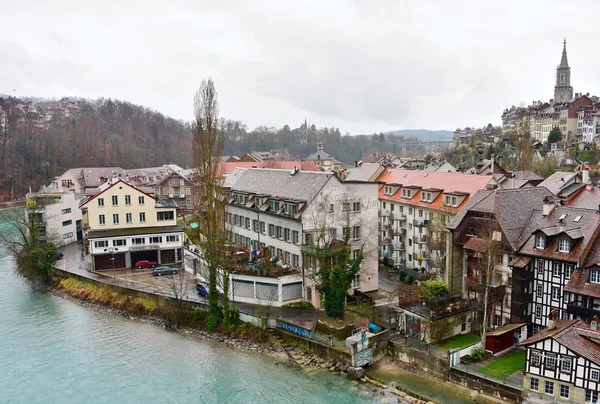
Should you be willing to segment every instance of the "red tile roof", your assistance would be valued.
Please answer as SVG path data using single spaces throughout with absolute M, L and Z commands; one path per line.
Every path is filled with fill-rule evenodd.
M 237 168 L 269 168 L 278 169 L 291 170 L 295 167 L 302 171 L 311 171 L 315 172 L 322 171 L 314 162 L 284 161 L 272 161 L 252 162 L 239 162 L 241 161 L 226 162 L 222 163 L 222 171 L 223 175 L 227 175 L 234 171 Z

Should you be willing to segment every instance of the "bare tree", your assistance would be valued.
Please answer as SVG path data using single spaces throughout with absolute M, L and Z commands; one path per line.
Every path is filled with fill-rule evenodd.
M 224 140 L 222 131 L 218 127 L 218 115 L 219 111 L 217 91 L 212 79 L 204 80 L 194 99 L 194 109 L 195 119 L 192 126 L 193 140 L 194 173 L 192 179 L 194 186 L 194 208 L 198 221 L 202 251 L 208 266 L 209 278 L 209 330 L 214 330 L 221 319 L 221 311 L 219 307 L 219 297 L 217 291 L 217 273 L 222 261 L 222 249 L 225 243 L 225 194 L 221 185 L 220 158 L 223 154 Z M 223 298 L 223 310 L 228 317 L 228 296 Z M 225 271 L 223 276 L 227 277 L 229 272 Z M 223 283 L 229 283 L 228 279 L 224 279 Z
M 444 275 L 446 271 L 446 258 L 447 226 L 453 215 L 447 206 L 443 206 L 439 212 L 434 212 L 433 219 L 429 221 L 428 225 L 427 246 L 427 259 L 431 266 L 430 271 L 439 277 Z
M 531 168 L 533 156 L 533 151 L 531 139 L 531 126 L 532 116 L 531 111 L 522 108 L 520 116 L 515 123 L 515 129 L 514 129 L 505 133 L 512 141 L 515 147 L 515 169 L 518 171 L 523 171 L 530 170 Z

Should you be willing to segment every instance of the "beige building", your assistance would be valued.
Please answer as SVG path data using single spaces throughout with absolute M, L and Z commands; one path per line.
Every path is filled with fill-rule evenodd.
M 84 200 L 81 205 L 85 237 L 89 245 L 88 250 L 92 256 L 92 268 L 96 270 L 131 267 L 139 260 L 148 260 L 163 264 L 174 264 L 183 261 L 182 249 L 184 237 L 182 229 L 177 225 L 176 206 L 170 200 L 155 200 L 154 196 L 146 193 L 121 179 L 117 178 L 103 183 L 96 194 Z
M 325 152 L 323 148 L 323 142 L 319 141 L 317 144 L 317 151 L 306 158 L 305 160 L 314 162 L 318 166 L 324 171 L 339 171 L 342 167 L 342 163 L 337 160 L 332 156 Z

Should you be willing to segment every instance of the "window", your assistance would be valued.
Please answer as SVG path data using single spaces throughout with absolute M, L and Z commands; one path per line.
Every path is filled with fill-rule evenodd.
M 104 198 L 98 198 L 98 205 L 99 207 L 103 207 L 104 205 Z
M 410 199 L 412 196 L 412 191 L 407 189 L 403 189 L 402 192 L 402 197 Z
M 355 260 L 359 258 L 360 254 L 360 249 L 355 249 L 353 250 L 352 251 L 352 259 Z
M 143 196 L 139 196 L 138 199 L 138 204 L 140 205 L 144 205 L 145 203 L 145 197 Z
M 334 211 L 334 204 L 330 203 L 329 206 L 329 211 L 332 212 Z M 309 288 L 309 290 L 313 290 L 311 289 Z
M 133 244 L 136 245 L 141 245 L 145 244 L 145 238 L 133 238 L 132 241 Z
M 393 212 L 394 212 L 395 206 L 393 203 L 390 203 L 390 211 Z
M 538 260 L 537 262 L 538 274 L 543 274 L 544 272 L 544 260 Z
M 139 215 L 139 219 L 140 223 L 144 223 L 146 221 L 145 212 L 140 212 Z
M 545 385 L 544 390 L 545 394 L 552 395 L 554 394 L 554 383 L 549 381 L 545 381 Z
M 598 391 L 588 390 L 586 390 L 585 397 L 585 403 L 594 403 L 594 404 L 598 403 Z
M 287 228 L 285 228 L 283 229 L 284 239 L 287 242 L 291 241 L 290 240 L 290 230 Z
M 413 208 L 411 207 L 409 207 L 409 215 L 412 215 L 413 213 Z
M 297 245 L 299 241 L 299 232 L 297 231 L 292 231 L 292 243 Z
M 69 232 L 64 234 L 63 235 L 63 239 L 65 239 L 72 238 L 73 236 L 73 232 Z
M 269 208 L 270 211 L 274 212 L 278 212 L 279 210 L 279 202 L 277 201 L 270 201 Z
M 543 285 L 541 282 L 537 284 L 536 289 L 537 296 L 539 297 L 543 296 Z
M 355 239 L 359 239 L 360 237 L 360 226 L 353 226 L 352 231 L 352 238 Z
M 186 195 L 189 195 L 187 196 L 191 195 L 191 188 L 186 188 Z
M 569 253 L 570 251 L 570 240 L 568 239 L 561 239 L 559 240 L 559 244 L 558 251 L 560 252 Z
M 445 204 L 451 206 L 456 207 L 457 205 L 457 198 L 453 196 L 445 196 Z
M 108 247 L 108 241 L 104 240 L 100 241 L 95 241 L 94 243 L 94 247 L 97 248 L 103 248 Z
M 539 351 L 533 350 L 532 349 L 530 356 L 530 361 L 532 366 L 539 366 L 541 363 L 541 354 Z
M 570 386 L 561 384 L 560 387 L 560 397 L 563 398 L 569 398 L 569 387 Z
M 560 371 L 566 373 L 570 373 L 572 369 L 572 359 L 568 357 L 561 357 L 560 362 Z
M 294 203 L 286 203 L 285 206 L 285 210 L 286 214 L 291 215 L 296 215 L 298 212 L 298 205 Z
M 151 245 L 152 244 L 162 243 L 162 237 L 160 236 L 152 236 L 154 237 L 150 237 L 149 241 Z
M 553 276 L 560 277 L 561 275 L 562 264 L 557 262 L 554 262 L 553 265 Z
M 560 287 L 553 286 L 552 289 L 552 293 L 551 291 L 552 296 L 552 300 L 559 300 L 560 296 Z
M 63 228 L 65 226 L 68 226 L 72 224 L 72 220 L 66 220 L 68 221 L 63 221 L 62 224 Z
M 291 257 L 292 257 L 292 261 L 291 262 L 292 266 L 297 267 L 299 266 L 299 256 L 295 254 L 292 254 Z
M 545 247 L 545 237 L 541 235 L 537 235 L 535 238 L 535 248 L 538 249 L 544 249 Z
M 592 269 L 590 272 L 590 283 L 594 283 L 599 284 L 600 282 L 600 269 Z
M 112 241 L 113 246 L 125 246 L 126 244 L 126 240 L 124 239 L 117 239 Z
M 131 205 L 131 196 L 129 195 L 125 195 L 125 205 Z
M 250 229 L 250 218 L 245 218 L 245 227 L 248 229 Z
M 270 237 L 274 237 L 275 231 L 275 226 L 273 224 L 269 224 L 269 235 Z
M 276 233 L 276 238 L 281 239 L 282 239 L 282 228 L 281 226 L 277 226 L 275 227 Z
M 544 364 L 547 369 L 554 369 L 556 365 L 556 354 L 551 353 L 547 353 L 546 355 L 545 353 L 545 359 Z
M 312 234 L 310 233 L 304 233 L 304 244 L 307 245 L 311 245 L 312 243 Z
M 62 209 L 61 212 L 62 215 L 71 213 L 71 208 L 65 208 L 67 209 Z
M 352 211 L 355 212 L 360 212 L 361 208 L 361 202 L 353 202 L 352 207 Z
M 542 318 L 542 306 L 539 304 L 537 304 L 535 310 L 535 314 L 536 318 Z
M 539 387 L 539 379 L 534 377 L 531 377 L 530 380 L 530 390 L 534 391 L 538 391 Z
M 593 381 L 600 381 L 600 370 L 598 370 L 592 369 L 590 373 L 590 379 Z
M 105 215 L 99 215 L 99 225 L 105 225 Z
M 179 236 L 177 235 L 168 235 L 170 236 L 166 236 L 166 242 L 178 242 L 179 240 Z
M 352 282 L 352 287 L 353 289 L 357 289 L 360 288 L 360 274 L 356 274 L 353 279 Z
M 408 254 L 408 261 L 411 262 L 412 262 L 412 254 Z M 410 241 L 409 239 L 409 243 L 410 245 Z
M 118 196 L 114 195 L 112 197 L 112 204 L 113 206 L 117 206 L 118 204 Z
M 259 232 L 259 221 L 254 219 L 252 221 L 252 228 L 254 232 Z
M 565 265 L 565 277 L 566 279 L 570 279 L 572 275 L 573 271 L 573 265 Z
M 157 212 L 157 220 L 160 221 L 170 221 L 174 220 L 174 211 L 165 211 L 163 212 Z M 248 223 L 249 223 L 249 219 L 247 219 Z M 248 225 L 249 228 L 249 224 Z
M 431 202 L 432 198 L 432 193 L 430 192 L 422 192 L 422 199 L 420 200 L 427 202 Z
M 113 214 L 113 224 L 119 224 L 119 214 Z
M 346 202 L 342 204 L 342 210 L 345 211 L 349 211 L 350 209 L 350 203 L 348 202 Z
M 259 223 L 260 227 L 260 233 L 265 234 L 266 234 L 266 226 L 265 222 L 260 221 L 262 222 Z
M 474 236 L 476 234 L 475 229 L 474 227 L 467 227 L 467 231 L 466 232 L 467 236 Z

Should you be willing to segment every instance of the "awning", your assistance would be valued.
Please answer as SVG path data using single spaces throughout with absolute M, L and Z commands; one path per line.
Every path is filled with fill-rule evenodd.
M 488 241 L 484 239 L 475 237 L 471 237 L 464 246 L 465 249 L 484 253 L 487 249 L 488 245 L 487 246 Z
M 129 248 L 130 253 L 131 252 L 146 251 L 154 250 L 158 250 L 160 249 L 159 245 L 155 244 L 150 244 L 152 245 L 145 245 L 133 246 Z
M 526 267 L 531 261 L 531 257 L 516 257 L 516 258 L 512 260 L 509 264 L 509 266 L 513 267 L 522 268 Z

